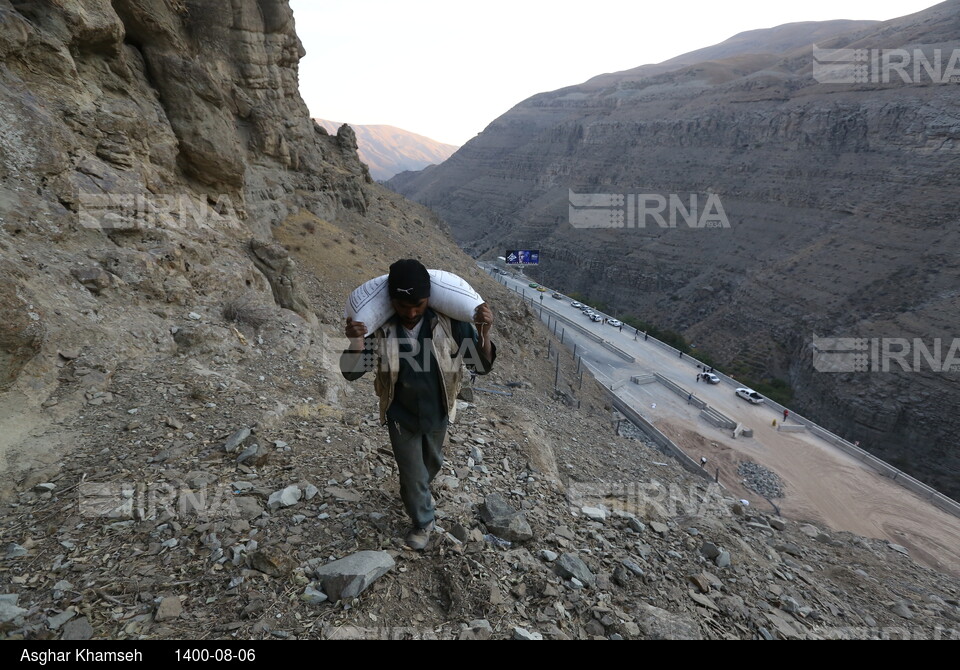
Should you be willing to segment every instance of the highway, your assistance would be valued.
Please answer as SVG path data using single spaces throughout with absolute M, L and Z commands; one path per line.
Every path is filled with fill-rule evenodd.
M 908 548 L 912 557 L 928 565 L 960 575 L 960 520 L 868 467 L 849 454 L 788 420 L 799 432 L 782 432 L 775 426 L 783 420 L 781 411 L 765 404 L 754 405 L 736 396 L 732 385 L 724 381 L 716 385 L 696 381 L 697 362 L 645 338 L 626 325 L 619 329 L 587 319 L 568 297 L 552 299 L 553 289 L 541 294 L 528 286 L 529 278 L 510 274 L 498 276 L 501 283 L 534 300 L 533 308 L 542 307 L 542 319 L 581 358 L 602 384 L 613 391 L 695 460 L 707 458 L 707 468 L 733 496 L 746 499 L 766 510 L 771 509 L 764 499 L 743 486 L 737 468 L 741 461 L 754 461 L 777 473 L 785 483 L 785 498 L 775 501 L 785 517 L 888 541 Z M 732 431 L 715 427 L 700 416 L 700 409 L 687 401 L 686 392 L 696 396 L 731 419 L 753 430 L 753 437 L 732 437 Z M 631 377 L 658 373 L 682 387 L 686 393 L 677 394 L 661 383 L 634 384 Z M 632 362 L 606 347 L 620 349 Z M 565 319 L 577 325 L 573 328 L 565 324 Z

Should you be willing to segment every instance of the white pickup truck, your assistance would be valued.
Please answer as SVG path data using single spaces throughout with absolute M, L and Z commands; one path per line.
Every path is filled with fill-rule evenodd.
M 764 402 L 763 397 L 758 393 L 750 388 L 740 387 L 735 390 L 736 395 L 754 404 L 759 404 Z

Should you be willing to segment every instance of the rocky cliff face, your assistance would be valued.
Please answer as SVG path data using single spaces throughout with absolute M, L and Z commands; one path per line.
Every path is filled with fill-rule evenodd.
M 922 77 L 906 85 L 895 73 L 891 83 L 821 83 L 813 77 L 812 47 L 755 53 L 756 35 L 744 49 L 718 47 L 723 59 L 676 66 L 641 68 L 532 97 L 506 113 L 441 166 L 393 179 L 392 187 L 440 212 L 462 244 L 475 255 L 501 255 L 506 248 L 540 248 L 542 266 L 531 274 L 550 285 L 587 294 L 623 312 L 678 331 L 722 363 L 754 375 L 787 378 L 796 391 L 796 409 L 956 497 L 960 470 L 957 372 L 942 372 L 909 353 L 906 372 L 895 362 L 884 372 L 882 356 L 875 357 L 877 372 L 823 373 L 814 368 L 813 337 L 903 338 L 912 346 L 917 337 L 930 349 L 941 339 L 940 363 L 946 362 L 960 313 L 957 253 L 960 247 L 954 203 L 960 188 L 960 123 L 956 84 L 934 84 Z M 931 63 L 940 49 L 944 73 L 960 32 L 959 2 L 951 1 L 916 15 L 827 37 L 810 33 L 822 48 L 922 50 Z M 569 219 L 588 210 L 571 209 L 571 193 L 623 194 L 627 198 L 591 211 L 620 211 L 627 229 L 574 229 Z M 726 221 L 714 228 L 691 227 L 683 217 L 695 193 L 702 216 L 711 193 L 720 198 Z M 646 194 L 666 225 L 650 213 L 638 228 L 640 202 L 629 195 Z M 670 228 L 669 197 L 673 193 L 683 204 Z
M 297 65 L 303 51 L 285 0 L 180 1 L 85 0 L 81 2 L 1 0 L 0 11 L 0 390 L 4 395 L 0 457 L 5 468 L 20 472 L 54 460 L 74 442 L 61 423 L 89 402 L 109 397 L 111 381 L 121 368 L 149 368 L 155 360 L 205 353 L 236 364 L 245 310 L 224 311 L 231 304 L 302 324 L 337 318 L 345 287 L 311 305 L 296 284 L 296 265 L 288 256 L 299 244 L 277 245 L 277 232 L 325 238 L 333 246 L 356 225 L 373 225 L 374 235 L 403 237 L 406 227 L 416 225 L 425 240 L 436 240 L 453 252 L 447 235 L 429 214 L 375 185 L 357 155 L 356 135 L 346 126 L 333 136 L 312 122 L 298 92 Z M 364 275 L 357 258 L 345 252 L 327 259 L 330 276 Z M 295 348 L 303 358 L 317 354 L 309 345 Z M 368 250 L 365 261 L 381 262 L 377 250 Z

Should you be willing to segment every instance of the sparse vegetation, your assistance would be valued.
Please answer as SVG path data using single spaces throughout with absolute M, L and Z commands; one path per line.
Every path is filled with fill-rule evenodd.
M 245 295 L 230 300 L 224 305 L 223 316 L 227 321 L 246 325 L 258 330 L 272 318 L 272 308 L 262 303 L 257 302 L 253 296 Z

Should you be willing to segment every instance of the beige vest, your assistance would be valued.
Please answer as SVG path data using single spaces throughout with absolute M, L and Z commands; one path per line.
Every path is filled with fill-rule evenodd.
M 441 379 L 441 388 L 445 395 L 445 406 L 447 407 L 448 419 L 452 424 L 456 417 L 456 399 L 459 392 L 463 374 L 463 351 L 458 353 L 449 317 L 435 312 L 437 318 L 432 325 L 424 323 L 422 327 L 433 326 L 432 335 L 426 336 L 430 339 L 433 356 L 437 363 Z M 374 381 L 375 391 L 380 401 L 380 415 L 381 423 L 385 424 L 387 420 L 387 411 L 393 401 L 395 385 L 398 378 L 400 365 L 398 337 L 406 335 L 399 334 L 400 326 L 393 322 L 389 322 L 375 333 L 378 357 L 378 368 Z

